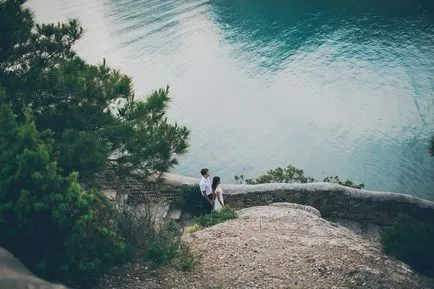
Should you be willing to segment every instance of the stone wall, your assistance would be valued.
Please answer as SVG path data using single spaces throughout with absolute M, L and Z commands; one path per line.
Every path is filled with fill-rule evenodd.
M 279 202 L 288 202 L 311 206 L 319 210 L 322 217 L 334 220 L 345 220 L 352 221 L 362 224 L 373 224 L 383 226 L 391 225 L 394 219 L 401 213 L 406 213 L 412 216 L 434 223 L 434 202 L 422 199 L 408 195 L 388 192 L 379 192 L 355 189 L 336 184 L 328 183 L 292 184 L 284 183 L 275 183 L 273 184 L 245 185 L 223 184 L 222 188 L 224 192 L 226 203 L 238 208 L 242 208 Z M 190 185 L 199 183 L 199 179 L 186 177 L 172 174 L 167 174 L 165 177 L 165 183 L 173 187 L 178 187 L 186 184 Z
M 279 202 L 288 202 L 311 206 L 319 210 L 322 217 L 334 220 L 344 220 L 387 226 L 402 212 L 434 223 L 434 202 L 407 195 L 387 192 L 379 192 L 354 189 L 330 183 L 289 184 L 285 183 L 275 183 L 273 184 L 245 185 L 223 184 L 222 188 L 225 195 L 225 202 L 237 208 L 242 208 Z M 199 179 L 172 174 L 165 174 L 163 182 L 159 182 L 154 178 L 150 177 L 145 180 L 129 179 L 122 181 L 117 178 L 114 173 L 109 171 L 94 180 L 107 194 L 113 198 L 123 195 L 128 197 L 131 203 L 139 203 L 149 199 L 156 202 L 164 200 L 170 202 L 179 198 L 176 189 L 183 185 L 199 184 Z
M 222 185 L 225 195 L 225 202 L 236 207 L 247 207 L 277 202 L 289 202 L 312 206 L 321 212 L 322 217 L 330 219 L 345 219 L 358 222 L 375 224 L 383 226 L 390 225 L 396 217 L 401 213 L 406 213 L 410 215 L 427 221 L 434 222 L 434 202 L 407 195 L 387 192 L 377 192 L 354 189 L 330 183 L 313 183 L 309 184 L 271 184 L 249 185 Z
M 115 174 L 114 170 L 109 169 L 103 173 L 97 175 L 90 179 L 84 180 L 83 185 L 90 184 L 102 190 L 109 199 L 114 200 L 124 199 L 130 204 L 140 204 L 149 200 L 155 203 L 166 201 L 170 202 L 177 198 L 176 187 L 166 183 L 157 181 L 157 178 L 152 178 L 142 179 L 134 177 L 129 177 L 125 179 L 121 179 Z

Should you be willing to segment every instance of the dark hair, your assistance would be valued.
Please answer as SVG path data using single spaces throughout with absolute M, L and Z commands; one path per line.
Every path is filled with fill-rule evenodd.
M 200 172 L 203 177 L 209 170 L 208 168 L 202 168 Z
M 212 192 L 214 193 L 221 179 L 219 179 L 221 178 L 217 176 L 213 178 L 212 185 Z

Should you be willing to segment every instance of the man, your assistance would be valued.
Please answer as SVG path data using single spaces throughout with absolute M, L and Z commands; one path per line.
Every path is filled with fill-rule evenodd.
M 210 177 L 210 173 L 209 169 L 205 168 L 203 168 L 202 170 L 201 168 L 201 173 L 202 177 L 200 181 L 200 190 L 203 197 L 209 204 L 210 205 L 206 204 L 204 205 L 208 207 L 210 212 L 214 203 L 212 199 L 212 191 Z

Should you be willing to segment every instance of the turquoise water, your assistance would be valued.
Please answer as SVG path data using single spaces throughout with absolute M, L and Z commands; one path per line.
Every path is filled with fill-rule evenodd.
M 77 50 L 90 62 L 100 62 L 104 56 L 108 63 L 133 76 L 137 95 L 143 97 L 152 90 L 170 84 L 173 101 L 168 113 L 170 118 L 192 129 L 191 147 L 188 154 L 182 157 L 174 172 L 197 177 L 201 167 L 210 167 L 214 175 L 220 175 L 224 182 L 233 182 L 233 175 L 257 176 L 269 169 L 290 164 L 304 169 L 307 174 L 319 179 L 329 175 L 336 175 L 366 184 L 367 189 L 406 193 L 434 200 L 434 158 L 429 157 L 427 149 L 429 136 L 434 132 L 434 1 L 378 1 L 296 0 L 213 0 L 167 1 L 111 0 L 75 1 L 33 0 L 28 3 L 40 21 L 60 21 L 69 17 L 79 18 L 87 34 L 77 45 Z

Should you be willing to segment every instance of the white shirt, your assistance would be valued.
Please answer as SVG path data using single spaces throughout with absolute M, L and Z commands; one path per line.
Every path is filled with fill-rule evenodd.
M 201 195 L 203 191 L 206 191 L 207 196 L 208 195 L 212 195 L 211 182 L 209 178 L 204 178 L 203 175 L 200 181 L 200 187 Z

